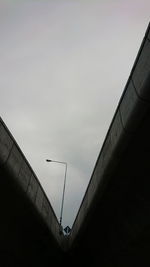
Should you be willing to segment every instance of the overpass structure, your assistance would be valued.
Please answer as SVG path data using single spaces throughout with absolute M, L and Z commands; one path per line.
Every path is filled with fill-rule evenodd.
M 149 25 L 133 67 L 109 129 L 95 166 L 93 173 L 69 236 L 60 235 L 59 230 L 59 224 L 52 208 L 36 176 L 11 134 L 2 120 L 0 120 L 0 204 L 1 208 L 0 227 L 0 252 L 1 266 L 41 266 L 45 267 L 50 266 L 59 266 L 65 264 L 65 266 L 101 266 L 103 267 L 150 266 L 150 260 L 149 254 L 150 248 L 150 25 Z

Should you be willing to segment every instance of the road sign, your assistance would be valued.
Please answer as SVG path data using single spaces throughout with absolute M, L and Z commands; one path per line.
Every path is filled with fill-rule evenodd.
M 72 229 L 68 226 L 64 228 L 65 233 L 68 235 L 69 235 L 69 234 L 71 230 Z

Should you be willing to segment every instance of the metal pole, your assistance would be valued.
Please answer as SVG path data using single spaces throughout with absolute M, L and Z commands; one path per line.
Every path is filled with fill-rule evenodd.
M 66 167 L 65 168 L 65 175 L 63 189 L 62 199 L 61 206 L 60 219 L 60 227 L 62 223 L 62 221 L 63 210 L 64 202 L 65 191 L 66 181 L 67 167 L 67 163 L 64 163 Z
M 65 172 L 64 183 L 63 187 L 62 200 L 61 204 L 60 219 L 60 223 L 59 221 L 60 225 L 60 229 L 62 225 L 62 219 L 63 211 L 64 201 L 65 191 L 66 183 L 67 169 L 67 163 L 65 162 L 58 161 L 46 159 L 47 162 L 54 162 L 58 163 L 65 164 Z

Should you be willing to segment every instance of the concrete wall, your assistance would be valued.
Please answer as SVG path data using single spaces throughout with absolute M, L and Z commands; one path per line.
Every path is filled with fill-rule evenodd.
M 72 231 L 69 240 L 70 246 L 74 243 L 75 239 L 80 235 L 82 231 L 88 223 L 88 217 L 92 215 L 92 210 L 96 204 L 96 199 L 100 199 L 104 193 L 110 178 L 117 167 L 126 148 L 136 132 L 139 130 L 139 126 L 145 115 L 150 107 L 150 25 L 149 25 L 144 38 L 130 75 L 114 116 L 106 137 L 104 143 L 92 174 L 92 176 L 87 189 L 79 210 L 77 216 L 73 225 Z
M 2 183 L 2 179 L 7 180 L 14 185 L 14 188 L 18 188 L 21 195 L 22 193 L 23 198 L 27 200 L 29 204 L 33 207 L 38 215 L 47 227 L 59 246 L 61 246 L 63 236 L 60 235 L 59 230 L 59 223 L 54 212 L 50 203 L 45 193 L 34 172 L 26 159 L 17 144 L 13 137 L 4 123 L 0 118 L 0 169 L 3 173 L 3 177 L 0 178 Z M 7 197 L 11 204 L 11 197 L 13 197 L 13 192 L 12 195 Z M 3 188 L 6 190 L 7 195 L 7 188 Z M 12 208 L 10 204 L 11 210 Z M 9 214 L 9 209 L 8 212 Z M 15 207 L 14 208 L 15 211 Z

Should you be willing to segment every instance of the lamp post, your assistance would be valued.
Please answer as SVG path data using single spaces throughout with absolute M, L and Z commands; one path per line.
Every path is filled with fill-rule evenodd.
M 65 171 L 64 182 L 62 196 L 61 208 L 60 215 L 60 222 L 59 220 L 60 226 L 60 230 L 62 226 L 62 218 L 63 212 L 64 200 L 65 192 L 66 182 L 67 168 L 67 163 L 65 162 L 58 161 L 47 159 L 45 160 L 48 162 L 53 162 L 63 164 L 65 165 Z

